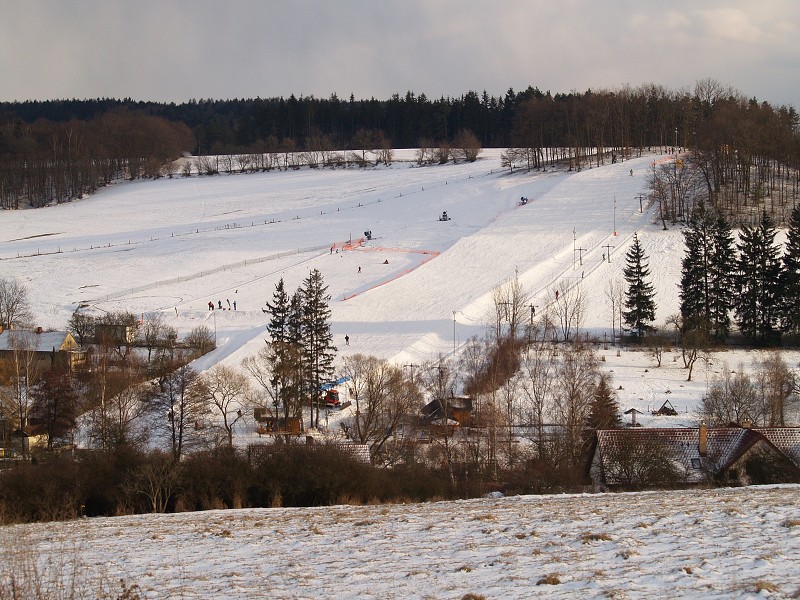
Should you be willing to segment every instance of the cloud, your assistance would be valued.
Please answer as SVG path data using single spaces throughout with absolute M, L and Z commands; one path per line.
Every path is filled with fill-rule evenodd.
M 84 0 L 67 3 L 0 0 L 8 5 L 0 22 L 0 70 L 3 74 L 3 99 L 112 96 L 159 100 L 301 95 L 382 98 L 409 90 L 433 97 L 485 90 L 496 96 L 532 85 L 557 92 L 653 82 L 673 88 L 692 85 L 698 78 L 715 77 L 749 94 L 788 103 L 800 96 L 800 48 L 797 44 L 800 4 L 792 0 L 774 0 L 765 4 L 738 0 L 706 0 L 701 7 L 689 1 L 620 0 L 611 4 L 591 0 L 529 1 L 507 0 L 356 0 L 284 2 L 273 0 L 184 0 L 158 1 Z

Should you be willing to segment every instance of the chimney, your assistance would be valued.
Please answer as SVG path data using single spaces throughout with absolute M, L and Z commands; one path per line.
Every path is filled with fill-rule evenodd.
M 699 428 L 699 453 L 701 457 L 705 457 L 707 455 L 708 429 L 707 425 L 702 421 Z
M 741 423 L 741 427 L 745 429 L 751 429 L 752 427 L 752 422 L 748 420 L 743 420 Z
M 36 329 L 36 333 L 39 334 L 41 334 L 43 331 L 42 327 L 40 326 L 39 325 Z

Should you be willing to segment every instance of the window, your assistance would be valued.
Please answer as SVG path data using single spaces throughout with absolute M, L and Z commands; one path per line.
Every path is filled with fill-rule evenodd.
M 701 467 L 701 462 L 700 458 L 692 458 L 691 461 L 691 465 L 693 469 L 700 469 Z

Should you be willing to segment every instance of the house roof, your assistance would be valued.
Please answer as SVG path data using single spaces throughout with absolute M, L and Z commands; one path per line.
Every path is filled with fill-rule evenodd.
M 71 335 L 69 332 L 61 331 L 57 331 L 37 333 L 35 331 L 19 330 L 7 330 L 0 333 L 0 351 L 10 351 L 14 349 L 14 338 L 21 334 L 31 336 L 36 342 L 35 352 L 51 352 L 53 349 L 60 350 Z
M 449 397 L 444 400 L 447 406 L 449 411 L 462 410 L 472 411 L 472 398 L 468 397 Z M 422 412 L 423 415 L 429 417 L 439 417 L 443 408 L 443 403 L 442 399 L 436 398 L 423 407 Z
M 619 482 L 607 479 L 614 469 L 609 469 L 609 458 L 613 455 L 615 447 L 628 447 L 633 444 L 656 440 L 661 444 L 670 459 L 685 476 L 686 483 L 698 483 L 704 480 L 709 471 L 716 472 L 723 470 L 732 464 L 757 442 L 765 441 L 800 467 L 800 428 L 791 427 L 779 428 L 758 428 L 724 427 L 707 429 L 707 453 L 702 457 L 699 446 L 700 438 L 700 428 L 647 428 L 604 430 L 597 431 L 597 449 L 607 483 L 612 485 Z

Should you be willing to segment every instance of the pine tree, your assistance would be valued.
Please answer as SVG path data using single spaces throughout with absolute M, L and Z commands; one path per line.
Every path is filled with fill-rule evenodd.
M 634 241 L 626 256 L 626 264 L 623 273 L 627 286 L 623 319 L 626 325 L 641 339 L 648 330 L 652 328 L 650 324 L 655 320 L 654 287 L 648 280 L 650 272 L 647 258 L 636 234 L 634 234 Z
M 327 293 L 327 288 L 324 284 L 322 274 L 315 268 L 304 281 L 301 291 L 303 303 L 302 311 L 303 351 L 304 357 L 310 377 L 312 406 L 316 407 L 316 420 L 312 410 L 312 427 L 319 424 L 319 405 L 321 401 L 321 385 L 330 380 L 333 374 L 333 363 L 335 356 L 336 348 L 333 344 L 333 338 L 330 328 L 330 322 L 331 310 L 328 304 L 330 297 Z
M 782 331 L 794 334 L 800 333 L 800 206 L 796 206 L 792 212 L 788 230 L 782 262 L 781 285 L 782 296 L 781 311 L 781 325 Z
M 681 313 L 683 324 L 683 331 L 700 331 L 705 337 L 721 341 L 728 337 L 730 327 L 730 319 L 729 315 L 732 293 L 732 276 L 734 261 L 733 240 L 729 225 L 722 216 L 715 217 L 714 213 L 706 209 L 704 203 L 700 203 L 690 219 L 688 228 L 684 233 L 686 252 L 682 264 L 681 289 Z
M 742 334 L 759 344 L 771 344 L 777 341 L 780 334 L 777 328 L 780 305 L 780 283 L 779 278 L 781 267 L 778 249 L 774 242 L 776 232 L 770 217 L 765 211 L 757 226 L 743 226 L 738 246 L 739 256 L 737 263 L 737 287 L 734 304 L 738 326 Z

